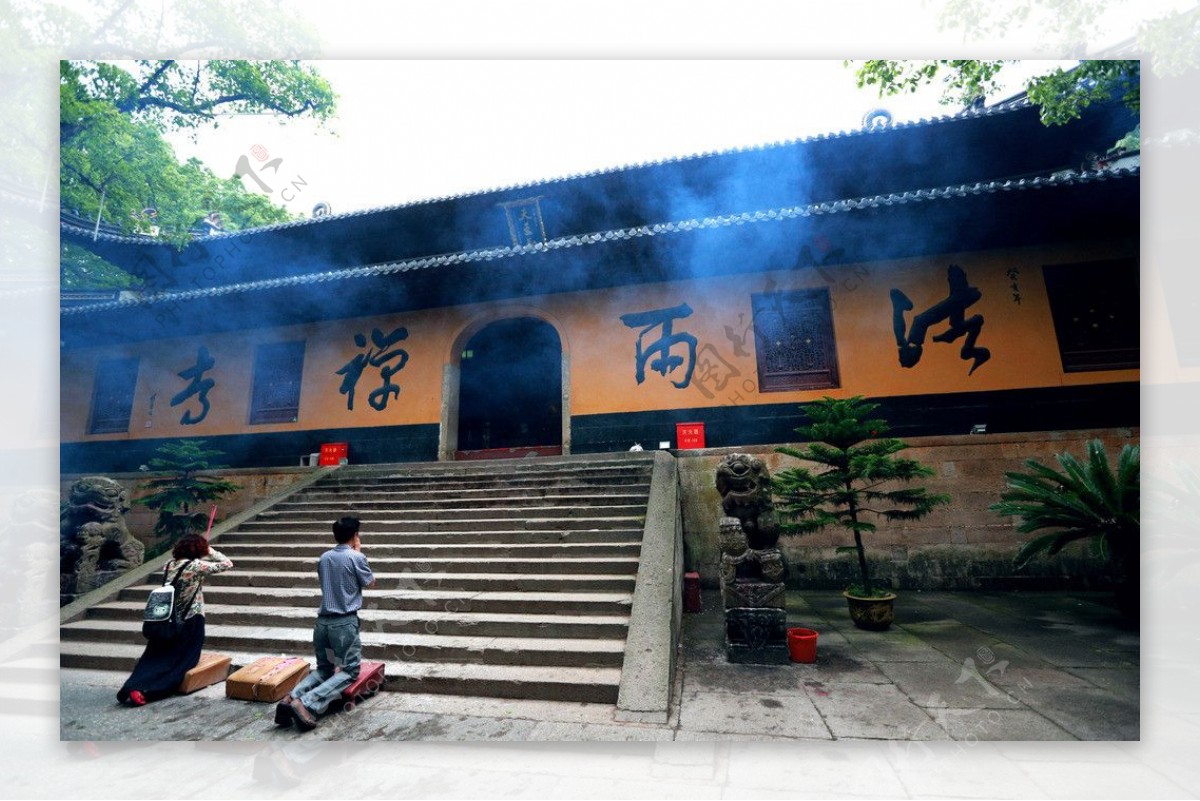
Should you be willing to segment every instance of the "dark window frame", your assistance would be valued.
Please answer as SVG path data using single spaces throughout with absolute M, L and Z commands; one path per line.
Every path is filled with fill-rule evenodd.
M 751 300 L 754 323 L 756 361 L 759 392 L 775 392 L 839 388 L 840 380 L 835 329 L 833 323 L 830 293 L 828 288 L 815 288 L 752 294 Z M 810 305 L 809 312 L 816 312 L 819 318 L 807 317 L 804 323 L 823 327 L 825 336 L 824 366 L 819 369 L 768 372 L 768 355 L 764 346 L 766 322 L 777 308 L 785 308 L 790 299 L 794 304 L 798 298 L 803 305 Z
M 306 341 L 295 341 L 264 343 L 255 348 L 248 421 L 250 425 L 289 423 L 298 422 L 303 382 L 303 372 L 306 349 Z M 295 364 L 294 381 L 288 382 L 294 389 L 292 396 L 294 402 L 287 404 L 265 405 L 271 398 L 266 396 L 271 390 L 263 383 L 271 373 L 281 373 L 288 363 Z
M 88 434 L 128 433 L 130 425 L 140 369 L 140 361 L 137 357 L 101 360 L 97 365 L 93 385 L 87 430 Z M 128 400 L 122 400 L 117 415 L 103 416 L 108 410 L 101 407 L 102 395 L 108 396 L 117 394 L 118 389 Z M 120 387 L 106 385 L 106 382 L 114 381 L 118 378 L 125 378 L 128 385 Z
M 1084 262 L 1043 265 L 1042 274 L 1062 369 L 1066 373 L 1140 369 L 1140 274 L 1137 256 Z M 1080 341 L 1081 321 L 1085 323 L 1088 314 L 1104 314 L 1101 308 L 1115 301 L 1128 303 L 1132 300 L 1133 326 L 1126 325 L 1116 335 L 1132 338 L 1132 345 L 1116 343 L 1084 343 Z M 1132 268 L 1133 286 L 1109 288 L 1103 298 L 1088 295 L 1089 290 L 1102 287 L 1111 287 L 1114 272 Z

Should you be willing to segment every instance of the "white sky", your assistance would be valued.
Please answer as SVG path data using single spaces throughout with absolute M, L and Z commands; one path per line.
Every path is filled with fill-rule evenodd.
M 200 131 L 195 144 L 182 134 L 171 139 L 181 158 L 197 155 L 220 176 L 232 175 L 239 157 L 261 144 L 272 158 L 282 158 L 277 174 L 266 171 L 262 177 L 289 210 L 308 216 L 315 202 L 327 201 L 337 213 L 490 189 L 675 156 L 767 143 L 858 128 L 866 111 L 882 105 L 899 121 L 956 112 L 957 108 L 938 104 L 939 90 L 879 100 L 875 89 L 857 89 L 852 70 L 840 61 L 546 61 L 313 61 L 339 95 L 337 118 L 323 129 L 310 121 L 280 122 L 265 116 L 240 116 Z M 1003 97 L 1018 90 L 1029 70 L 1044 71 L 1050 62 L 1025 62 Z M 262 191 L 250 178 L 242 179 L 248 190 Z

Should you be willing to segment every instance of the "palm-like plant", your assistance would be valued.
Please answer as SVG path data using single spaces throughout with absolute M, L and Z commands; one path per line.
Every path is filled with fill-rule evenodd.
M 839 400 L 828 397 L 804 407 L 813 424 L 795 429 L 810 444 L 801 449 L 781 447 L 775 450 L 801 460 L 827 466 L 821 473 L 799 467 L 781 471 L 773 478 L 773 491 L 780 499 L 777 508 L 783 518 L 782 533 L 800 535 L 815 532 L 830 526 L 839 526 L 853 533 L 855 545 L 838 548 L 838 552 L 854 552 L 857 556 L 862 586 L 850 588 L 855 594 L 869 597 L 875 594 L 866 560 L 862 534 L 876 531 L 876 525 L 864 517 L 868 515 L 888 520 L 918 520 L 937 506 L 949 502 L 949 496 L 929 493 L 925 487 L 896 486 L 934 475 L 932 470 L 915 460 L 894 456 L 909 446 L 897 438 L 877 438 L 889 430 L 884 420 L 867 418 L 879 405 L 866 402 L 862 396 Z
M 164 444 L 157 449 L 158 456 L 150 460 L 148 465 L 152 470 L 166 472 L 166 476 L 151 479 L 138 488 L 152 491 L 134 502 L 160 511 L 154 530 L 169 546 L 187 533 L 203 530 L 207 515 L 202 505 L 240 488 L 237 484 L 213 476 L 203 475 L 201 471 L 216 469 L 224 466 L 211 464 L 211 460 L 222 455 L 221 451 L 203 448 L 204 440 L 183 440 Z
M 1056 555 L 1072 542 L 1090 539 L 1095 553 L 1127 572 L 1136 571 L 1140 528 L 1140 458 L 1138 445 L 1125 445 L 1119 454 L 1115 474 L 1110 465 L 1106 451 L 1101 440 L 1087 442 L 1086 462 L 1067 452 L 1056 455 L 1061 472 L 1031 459 L 1024 461 L 1028 472 L 1006 472 L 1008 491 L 1001 494 L 1002 501 L 988 508 L 1001 515 L 1021 517 L 1018 531 L 1026 534 L 1049 529 L 1051 530 L 1026 542 L 1017 553 L 1015 560 L 1018 567 L 1023 567 L 1039 554 Z

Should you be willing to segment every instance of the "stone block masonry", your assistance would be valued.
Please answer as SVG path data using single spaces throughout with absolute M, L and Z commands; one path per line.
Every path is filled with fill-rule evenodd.
M 1020 572 L 1013 570 L 1012 558 L 1027 536 L 1017 532 L 1017 521 L 987 511 L 1005 489 L 1004 472 L 1022 469 L 1028 457 L 1053 465 L 1056 454 L 1067 450 L 1081 456 L 1089 439 L 1101 439 L 1113 460 L 1125 444 L 1139 444 L 1139 428 L 1064 431 L 904 438 L 911 448 L 903 454 L 932 468 L 935 475 L 924 483 L 931 491 L 950 494 L 952 501 L 921 520 L 879 525 L 878 531 L 864 536 L 873 574 L 897 589 L 948 590 L 971 589 L 1061 589 L 1106 588 L 1111 582 L 1105 568 L 1082 547 L 1071 547 L 1058 558 L 1035 561 Z M 720 564 L 719 526 L 720 500 L 711 480 L 718 462 L 733 451 L 760 456 L 772 472 L 791 466 L 792 460 L 775 452 L 773 444 L 678 452 L 686 569 L 699 571 L 704 587 L 716 587 Z M 781 537 L 780 546 L 793 570 L 788 582 L 792 587 L 839 589 L 852 581 L 857 572 L 851 556 L 835 554 L 835 547 L 853 544 L 838 532 L 828 531 L 801 537 Z

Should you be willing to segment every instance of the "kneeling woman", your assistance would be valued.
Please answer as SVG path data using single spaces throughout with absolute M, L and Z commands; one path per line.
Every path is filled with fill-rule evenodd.
M 172 559 L 166 564 L 165 573 L 168 582 L 178 579 L 176 594 L 177 603 L 190 603 L 184 614 L 184 628 L 176 639 L 150 641 L 129 678 L 117 694 L 118 702 L 137 706 L 167 697 L 175 692 L 187 672 L 198 663 L 205 636 L 205 624 L 202 585 L 206 576 L 230 569 L 234 565 L 224 555 L 212 548 L 204 537 L 197 534 L 189 534 L 180 539 L 174 547 Z

